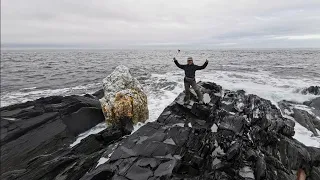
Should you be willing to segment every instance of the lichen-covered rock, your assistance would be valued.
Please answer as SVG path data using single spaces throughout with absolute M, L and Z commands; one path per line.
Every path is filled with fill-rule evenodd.
M 104 96 L 100 101 L 105 118 L 108 124 L 117 124 L 121 118 L 130 118 L 135 125 L 138 122 L 144 122 L 148 119 L 149 113 L 148 114 L 147 97 L 143 91 L 142 87 L 136 78 L 132 77 L 130 73 L 128 68 L 124 66 L 118 66 L 112 73 L 103 80 Z

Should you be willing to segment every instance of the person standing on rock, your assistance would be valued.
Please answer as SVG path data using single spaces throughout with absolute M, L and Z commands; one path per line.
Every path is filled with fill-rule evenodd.
M 204 103 L 203 102 L 203 96 L 197 84 L 196 85 L 195 75 L 195 71 L 205 69 L 208 64 L 208 60 L 201 66 L 196 65 L 193 63 L 193 59 L 192 57 L 188 57 L 187 59 L 187 63 L 188 64 L 184 65 L 179 64 L 175 57 L 174 59 L 173 57 L 174 62 L 176 65 L 178 67 L 184 70 L 185 72 L 184 82 L 185 90 L 185 97 L 184 102 L 185 104 L 189 104 L 190 102 L 190 85 L 194 89 L 196 93 L 200 104 Z

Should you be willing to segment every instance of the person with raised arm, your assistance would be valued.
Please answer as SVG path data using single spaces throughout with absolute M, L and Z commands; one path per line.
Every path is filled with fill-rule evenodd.
M 196 65 L 193 63 L 193 59 L 192 57 L 188 57 L 187 60 L 187 64 L 183 65 L 179 64 L 179 63 L 176 58 L 173 58 L 174 62 L 176 65 L 178 67 L 184 70 L 185 74 L 184 81 L 185 93 L 184 104 L 189 104 L 190 102 L 190 85 L 194 89 L 197 95 L 199 103 L 202 104 L 203 102 L 203 96 L 197 84 L 196 83 L 195 77 L 195 73 L 198 69 L 199 70 L 205 69 L 208 64 L 208 60 L 201 66 Z

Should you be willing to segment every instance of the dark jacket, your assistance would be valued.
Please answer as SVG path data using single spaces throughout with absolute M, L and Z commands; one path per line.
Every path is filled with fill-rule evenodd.
M 185 77 L 190 78 L 195 78 L 195 72 L 196 70 L 200 70 L 205 69 L 208 64 L 207 60 L 202 66 L 194 65 L 195 64 L 187 65 L 189 64 L 183 65 L 179 64 L 177 60 L 174 61 L 174 62 L 177 66 L 178 67 L 184 70 L 185 72 Z

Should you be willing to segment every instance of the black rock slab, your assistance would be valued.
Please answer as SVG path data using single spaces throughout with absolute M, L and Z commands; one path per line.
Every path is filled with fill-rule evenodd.
M 319 136 L 318 131 L 317 133 L 316 129 L 320 130 L 320 127 L 318 122 L 319 120 L 315 119 L 317 118 L 313 116 L 308 113 L 307 111 L 299 109 L 294 108 L 293 111 L 294 114 L 293 115 L 294 119 L 300 124 L 312 132 L 315 136 Z M 315 122 L 316 124 L 313 123 Z
M 6 118 L 1 119 L 1 145 L 3 145 L 8 142 L 13 140 L 23 135 L 29 131 L 40 126 L 41 125 L 54 118 L 59 114 L 56 112 L 49 112 L 29 119 L 21 120 L 15 120 L 15 121 L 4 119 Z
M 105 90 L 101 89 L 99 90 L 92 94 L 92 95 L 98 99 L 102 99 L 100 98 L 104 97 L 104 91 Z
M 63 117 L 63 121 L 66 125 L 69 132 L 76 136 L 77 135 L 87 130 L 88 130 L 97 124 L 104 121 L 104 116 L 101 110 L 101 109 L 94 107 L 82 107 L 77 111 Z
M 310 87 L 303 89 L 301 93 L 304 94 L 309 94 L 320 95 L 320 86 L 310 86 Z
M 28 161 L 33 158 L 47 152 L 49 153 L 55 151 L 63 146 L 63 144 L 67 142 L 71 143 L 73 138 L 66 131 L 66 126 L 61 121 L 55 119 L 50 121 L 49 121 L 36 128 L 29 130 L 19 137 L 7 142 L 1 146 L 1 172 L 23 168 L 26 168 Z
M 320 97 L 318 97 L 314 99 L 313 100 L 304 102 L 303 104 L 307 105 L 308 106 L 312 107 L 318 110 L 320 110 Z
M 97 99 L 73 95 L 75 96 L 55 96 L 37 99 L 37 100 L 24 103 L 7 106 L 0 109 L 1 113 L 1 174 L 12 170 L 25 169 L 28 167 L 28 161 L 43 154 L 49 154 L 60 149 L 68 148 L 70 143 L 74 141 L 76 135 L 89 129 L 104 120 L 99 101 Z
M 112 144 L 120 139 L 127 134 L 121 134 L 122 130 L 117 127 L 109 127 L 97 134 L 91 135 L 83 140 L 78 144 L 71 148 L 69 146 L 63 147 L 49 151 L 46 148 L 41 154 L 30 159 L 28 161 L 25 165 L 25 168 L 17 170 L 7 171 L 1 175 L 1 179 L 15 179 L 19 180 L 28 179 L 38 180 L 47 179 L 67 179 L 76 180 L 86 176 L 88 171 L 94 169 L 100 169 L 96 168 L 98 161 L 102 155 L 106 152 L 113 151 L 108 147 L 113 148 Z M 98 178 L 106 178 L 114 176 L 114 172 L 107 172 L 103 171 L 105 172 L 100 172 L 94 175 L 93 179 Z M 109 134 L 110 136 L 104 136 L 104 134 Z M 112 139 L 108 138 L 112 136 Z

